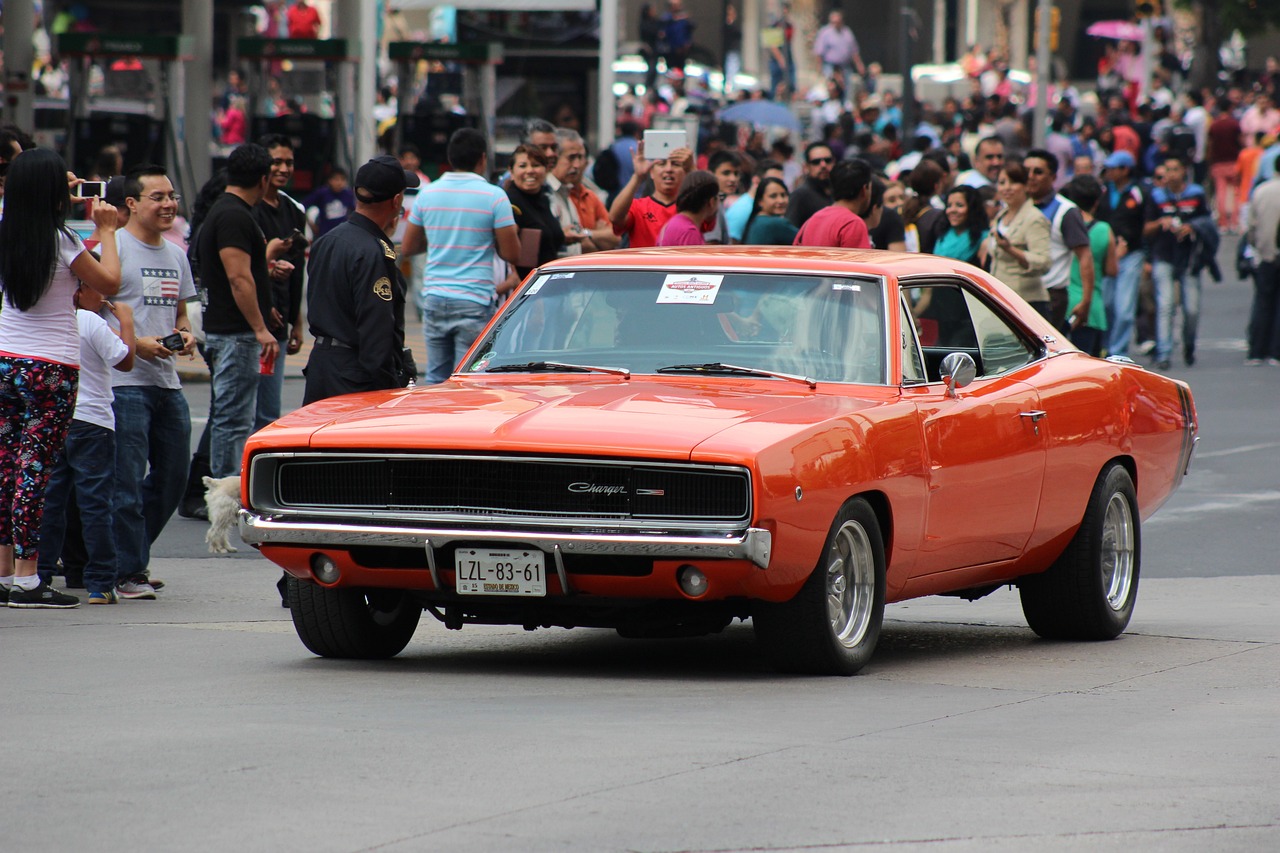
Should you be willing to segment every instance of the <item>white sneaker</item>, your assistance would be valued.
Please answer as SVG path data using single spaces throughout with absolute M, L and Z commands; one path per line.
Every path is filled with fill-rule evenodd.
M 155 589 L 148 583 L 129 580 L 117 584 L 116 592 L 120 598 L 128 599 L 155 600 L 157 597 Z

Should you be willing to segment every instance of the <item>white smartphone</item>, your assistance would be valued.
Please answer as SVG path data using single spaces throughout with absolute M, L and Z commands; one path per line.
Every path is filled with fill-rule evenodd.
M 73 189 L 73 198 L 82 199 L 101 198 L 105 197 L 106 182 L 102 181 L 84 181 Z
M 649 160 L 667 160 L 675 150 L 688 147 L 687 134 L 685 130 L 645 130 L 643 136 L 645 158 Z

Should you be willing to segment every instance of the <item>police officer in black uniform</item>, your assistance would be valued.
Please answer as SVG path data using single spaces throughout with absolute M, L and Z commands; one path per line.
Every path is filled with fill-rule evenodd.
M 308 267 L 308 323 L 315 342 L 305 372 L 304 404 L 346 393 L 405 387 L 413 374 L 404 346 L 405 282 L 399 270 L 397 254 L 388 236 L 401 214 L 404 190 L 419 186 L 418 176 L 403 169 L 394 157 L 380 154 L 359 168 L 355 182 L 356 209 L 348 220 L 315 241 Z

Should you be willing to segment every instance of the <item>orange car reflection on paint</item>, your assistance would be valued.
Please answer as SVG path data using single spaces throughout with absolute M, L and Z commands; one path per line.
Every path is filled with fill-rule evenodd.
M 471 624 L 611 627 L 628 636 L 715 633 L 735 619 L 749 619 L 774 665 L 788 671 L 852 675 L 867 664 L 876 645 L 886 602 L 939 593 L 974 598 L 1015 583 L 1030 627 L 1047 638 L 1112 639 L 1131 618 L 1140 574 L 1141 525 L 1181 483 L 1196 441 L 1197 419 L 1188 386 L 1121 360 L 1083 355 L 1007 288 L 975 267 L 926 255 L 739 247 L 608 251 L 557 261 L 532 273 L 443 385 L 338 397 L 300 409 L 254 435 L 246 446 L 240 535 L 288 573 L 291 610 L 301 640 L 316 655 L 365 658 L 397 655 L 409 641 L 424 609 L 452 629 Z

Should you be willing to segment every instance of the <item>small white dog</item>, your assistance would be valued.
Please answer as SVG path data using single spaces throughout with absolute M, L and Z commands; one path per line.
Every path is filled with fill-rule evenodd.
M 238 551 L 230 544 L 229 533 L 236 525 L 238 511 L 241 507 L 240 498 L 241 476 L 218 478 L 206 476 L 201 479 L 206 489 L 205 501 L 211 526 L 205 537 L 210 553 L 223 554 Z

